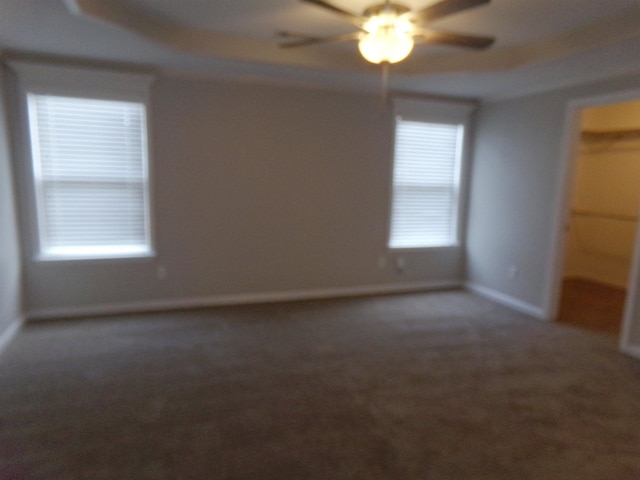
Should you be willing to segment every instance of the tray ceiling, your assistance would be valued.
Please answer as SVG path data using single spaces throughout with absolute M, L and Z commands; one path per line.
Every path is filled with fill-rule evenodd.
M 369 64 L 360 57 L 355 43 L 331 44 L 295 49 L 279 49 L 275 43 L 274 32 L 284 29 L 320 35 L 353 32 L 353 26 L 340 18 L 312 5 L 292 0 L 0 0 L 0 45 L 5 51 L 122 62 L 131 62 L 168 71 L 205 75 L 260 78 L 275 82 L 300 83 L 326 87 L 371 90 L 379 87 L 379 67 Z M 493 35 L 498 39 L 492 48 L 481 52 L 471 52 L 448 47 L 418 46 L 407 60 L 393 67 L 391 88 L 403 91 L 489 98 L 513 95 L 640 70 L 640 1 L 631 0 L 493 0 L 489 5 L 469 10 L 434 23 L 431 27 L 480 35 Z M 363 0 L 333 0 L 336 5 L 359 14 L 374 2 Z M 404 4 L 415 10 L 430 4 L 434 0 L 405 0 Z

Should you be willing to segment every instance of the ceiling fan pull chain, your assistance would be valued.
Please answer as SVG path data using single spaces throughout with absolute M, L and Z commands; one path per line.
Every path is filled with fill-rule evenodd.
M 389 98 L 389 93 L 390 71 L 390 64 L 387 60 L 382 63 L 382 80 L 381 84 L 382 92 L 382 99 L 383 105 L 387 105 Z

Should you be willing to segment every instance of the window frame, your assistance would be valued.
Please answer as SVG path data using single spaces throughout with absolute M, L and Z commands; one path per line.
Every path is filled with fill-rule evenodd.
M 64 67 L 17 61 L 11 61 L 8 66 L 16 73 L 20 118 L 20 143 L 23 152 L 22 179 L 25 192 L 23 198 L 27 216 L 25 228 L 29 241 L 27 245 L 31 259 L 37 262 L 105 262 L 152 258 L 157 255 L 155 245 L 153 205 L 153 171 L 149 95 L 150 87 L 154 79 L 152 75 L 119 72 L 76 67 Z M 33 148 L 31 140 L 31 126 L 29 114 L 29 94 L 59 96 L 75 98 L 114 101 L 134 102 L 142 105 L 145 111 L 146 147 L 145 220 L 147 242 L 145 251 L 113 254 L 89 254 L 51 255 L 43 252 L 41 237 L 42 219 L 39 213 L 41 192 L 37 185 Z
M 430 251 L 438 249 L 460 248 L 463 246 L 464 228 L 467 213 L 469 148 L 472 135 L 471 125 L 473 112 L 477 109 L 477 103 L 472 101 L 449 101 L 434 99 L 426 99 L 398 97 L 393 99 L 392 140 L 390 155 L 389 205 L 386 244 L 387 251 L 396 252 Z M 457 125 L 462 126 L 462 139 L 460 144 L 459 163 L 457 167 L 457 200 L 455 224 L 455 234 L 452 242 L 434 245 L 406 246 L 392 247 L 391 242 L 395 187 L 394 178 L 396 161 L 395 156 L 397 125 L 397 118 L 407 121 L 436 124 Z

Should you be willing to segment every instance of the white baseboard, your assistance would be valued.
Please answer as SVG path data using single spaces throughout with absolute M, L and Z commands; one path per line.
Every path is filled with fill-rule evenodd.
M 541 320 L 547 320 L 546 314 L 542 308 L 536 306 L 520 300 L 504 293 L 476 284 L 468 283 L 464 286 L 470 291 L 478 295 L 501 304 L 503 305 Z
M 422 282 L 406 284 L 378 285 L 287 291 L 220 295 L 179 299 L 169 299 L 135 302 L 83 306 L 79 307 L 42 309 L 29 311 L 27 315 L 28 320 L 38 320 L 131 313 L 213 307 L 218 306 L 271 303 L 306 300 L 339 298 L 429 291 L 462 287 L 461 282 Z
M 621 345 L 619 350 L 623 353 L 633 357 L 637 359 L 640 359 L 640 346 L 625 345 Z
M 6 327 L 3 332 L 0 333 L 0 356 L 3 351 L 11 342 L 17 335 L 22 326 L 24 322 L 24 318 L 17 318 Z

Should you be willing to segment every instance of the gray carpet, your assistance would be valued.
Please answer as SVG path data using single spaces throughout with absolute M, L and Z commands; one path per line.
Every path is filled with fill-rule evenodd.
M 524 479 L 640 480 L 640 362 L 619 354 L 612 338 L 531 319 L 464 292 L 440 293 L 238 307 L 33 324 L 27 327 L 0 357 L 0 479 L 202 479 L 249 480 L 328 479 L 479 480 Z

